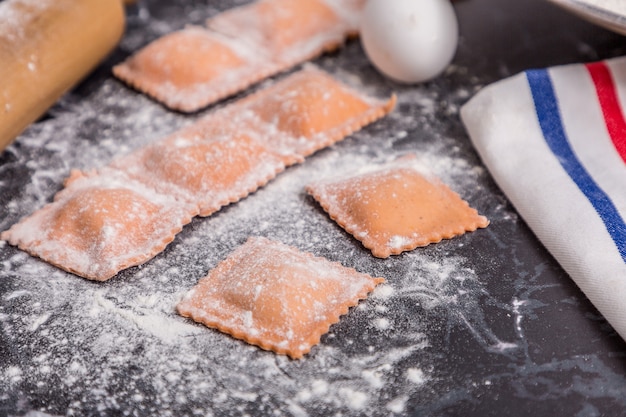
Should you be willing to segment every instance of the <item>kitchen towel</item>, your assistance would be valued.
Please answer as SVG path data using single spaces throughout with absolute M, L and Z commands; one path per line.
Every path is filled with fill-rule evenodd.
M 482 88 L 461 110 L 461 117 L 475 147 L 497 183 L 533 231 L 591 301 L 625 340 L 626 335 L 626 122 L 623 111 L 626 107 L 626 57 L 585 64 L 574 64 L 527 71 Z

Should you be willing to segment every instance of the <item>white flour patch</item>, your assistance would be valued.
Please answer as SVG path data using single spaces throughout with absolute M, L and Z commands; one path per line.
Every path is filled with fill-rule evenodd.
M 404 396 L 400 396 L 400 397 L 395 398 L 387 404 L 386 408 L 393 413 L 398 414 L 402 414 L 405 410 L 407 400 L 408 402 L 408 397 Z
M 367 381 L 373 388 L 382 388 L 385 384 L 385 374 L 394 369 L 390 364 L 384 364 L 374 369 L 363 370 L 362 375 L 363 379 Z
M 406 376 L 407 380 L 408 380 L 414 384 L 419 385 L 423 385 L 427 380 L 427 379 L 424 373 L 421 369 L 413 368 L 408 368 L 406 372 Z
M 377 318 L 375 321 L 375 325 L 378 329 L 382 330 L 386 330 L 390 328 L 391 326 L 391 324 L 389 320 L 383 317 L 384 318 Z
M 376 299 L 384 300 L 389 298 L 393 295 L 394 291 L 393 287 L 389 285 L 385 284 L 380 284 L 382 285 L 378 285 L 372 293 L 371 296 Z
M 34 332 L 35 331 L 50 318 L 51 314 L 52 313 L 46 313 L 36 318 L 35 319 L 30 326 L 30 330 Z
M 94 300 L 103 312 L 117 315 L 131 323 L 135 324 L 140 331 L 144 331 L 152 335 L 157 337 L 164 342 L 176 344 L 180 342 L 181 338 L 198 333 L 201 330 L 196 326 L 185 323 L 181 323 L 182 319 L 176 317 L 172 317 L 171 311 L 165 312 L 158 312 L 159 308 L 154 304 L 154 300 L 147 305 L 142 305 L 142 303 L 133 303 L 124 306 L 118 307 L 115 302 L 104 297 L 100 292 L 94 293 Z M 90 314 L 94 316 L 100 315 L 97 309 L 91 309 Z M 163 305 L 170 306 L 174 303 L 163 300 Z M 154 299 L 154 294 L 150 298 Z
M 348 388 L 342 388 L 339 392 L 340 396 L 343 397 L 348 407 L 352 410 L 358 411 L 364 409 L 367 405 L 368 399 L 365 393 Z

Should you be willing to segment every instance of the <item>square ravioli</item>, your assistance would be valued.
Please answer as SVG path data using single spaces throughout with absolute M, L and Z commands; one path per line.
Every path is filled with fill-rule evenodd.
M 165 248 L 191 219 L 195 213 L 192 208 L 181 204 L 172 198 L 156 193 L 142 184 L 120 175 L 91 175 L 74 170 L 67 182 L 66 188 L 56 195 L 54 201 L 1 234 L 2 239 L 60 268 L 89 279 L 101 281 L 109 279 L 122 269 L 141 264 L 150 259 Z
M 338 224 L 357 239 L 377 257 L 384 258 L 472 231 L 486 227 L 489 223 L 486 217 L 480 215 L 446 185 L 433 176 L 424 176 L 415 164 L 415 157 L 406 157 L 371 172 L 344 179 L 324 181 L 307 186 L 307 191 Z
M 286 153 L 292 152 L 302 156 L 307 156 L 342 139 L 346 136 L 389 113 L 395 105 L 396 98 L 393 94 L 388 100 L 374 99 L 350 88 L 312 65 L 309 65 L 279 82 L 244 100 L 244 109 L 270 127 L 270 131 L 276 132 L 271 140 L 274 146 L 281 149 Z
M 262 237 L 252 237 L 219 264 L 191 290 L 184 296 L 177 307 L 179 313 L 209 327 L 214 328 L 264 349 L 287 355 L 294 359 L 302 358 L 339 319 L 385 279 L 371 277 L 344 266 Z
M 237 201 L 260 188 L 282 171 L 291 160 L 270 151 L 258 140 L 220 117 L 213 117 L 202 120 L 190 127 L 138 150 L 125 157 L 113 162 L 110 166 L 125 172 L 130 176 L 162 193 L 171 195 L 198 207 L 199 216 L 207 216 L 217 211 L 224 206 Z
M 239 38 L 253 47 L 266 52 L 270 59 L 291 65 L 315 56 L 326 50 L 334 50 L 342 44 L 347 34 L 357 33 L 356 24 L 335 11 L 329 2 L 322 0 L 261 0 L 223 12 L 207 21 L 207 27 L 220 33 Z M 350 11 L 349 5 L 335 5 L 339 9 L 343 9 L 345 13 Z
M 219 99 L 241 90 L 272 72 L 272 65 L 258 58 L 252 51 L 229 38 L 201 27 L 191 26 L 156 39 L 122 63 L 115 66 L 112 71 L 116 77 L 172 109 L 187 112 L 195 111 Z

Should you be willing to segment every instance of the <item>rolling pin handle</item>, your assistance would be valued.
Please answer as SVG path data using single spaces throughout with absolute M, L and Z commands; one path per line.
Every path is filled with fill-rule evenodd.
M 0 152 L 31 123 L 38 119 L 63 95 L 84 78 L 113 50 L 121 38 L 125 27 L 124 5 L 122 1 L 102 0 L 57 0 L 43 2 L 39 0 L 5 0 L 0 2 L 0 78 Z

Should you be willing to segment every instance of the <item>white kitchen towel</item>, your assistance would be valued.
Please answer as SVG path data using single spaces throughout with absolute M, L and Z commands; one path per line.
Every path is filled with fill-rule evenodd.
M 528 71 L 490 85 L 478 92 L 461 110 L 461 116 L 473 143 L 495 180 L 533 231 L 591 301 L 625 340 L 626 333 L 626 121 L 623 111 L 626 107 L 626 57 L 587 64 L 575 64 Z

